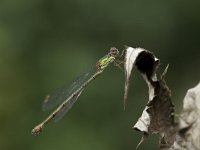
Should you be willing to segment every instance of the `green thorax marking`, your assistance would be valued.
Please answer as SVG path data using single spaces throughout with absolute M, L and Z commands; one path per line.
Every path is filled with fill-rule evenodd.
M 117 49 L 114 47 L 111 48 L 109 53 L 99 60 L 98 60 L 96 65 L 98 70 L 102 70 L 106 68 L 110 63 L 114 62 L 116 57 L 118 57 L 119 53 L 118 49 Z
M 102 58 L 98 61 L 98 64 L 100 69 L 104 69 L 106 67 L 112 62 L 115 60 L 115 57 L 114 57 L 109 54 L 108 54 Z

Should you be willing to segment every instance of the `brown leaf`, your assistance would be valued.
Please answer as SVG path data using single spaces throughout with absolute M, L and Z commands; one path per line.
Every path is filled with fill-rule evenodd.
M 180 113 L 179 124 L 179 128 L 177 136 L 176 141 L 174 144 L 173 150 L 199 150 L 200 148 L 200 82 L 197 86 L 191 89 L 189 89 L 184 99 L 183 106 L 183 110 L 181 114 Z
M 160 145 L 160 149 L 165 149 L 169 148 L 173 145 L 175 138 L 175 127 L 176 125 L 174 119 L 174 106 L 171 100 L 171 93 L 164 79 L 164 77 L 167 71 L 168 65 L 160 78 L 161 79 L 157 79 L 157 75 L 156 72 L 159 65 L 159 60 L 155 57 L 153 53 L 144 49 L 138 48 L 133 48 L 129 47 L 126 49 L 125 64 L 125 70 L 126 72 L 124 101 L 126 100 L 128 92 L 129 79 L 130 79 L 132 69 L 135 65 L 140 72 L 148 86 L 149 90 L 149 100 L 141 116 L 136 123 L 133 128 L 139 130 L 137 131 L 143 132 L 144 135 L 138 146 L 142 143 L 143 140 L 147 138 L 147 135 L 158 133 L 161 135 Z

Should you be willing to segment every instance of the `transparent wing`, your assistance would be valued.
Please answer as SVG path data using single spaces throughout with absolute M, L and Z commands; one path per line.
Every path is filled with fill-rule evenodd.
M 88 81 L 97 71 L 96 66 L 93 66 L 93 67 L 78 77 L 73 81 L 71 85 L 69 85 L 67 84 L 59 88 L 47 96 L 43 103 L 42 109 L 45 111 L 52 109 L 57 106 L 61 104 L 61 103 L 67 99 L 73 94 L 75 93 L 75 96 L 77 91 L 77 90 L 84 85 L 84 83 Z M 82 93 L 79 91 L 78 91 L 78 92 Z
M 59 110 L 56 115 L 54 119 L 55 123 L 56 122 L 63 118 L 64 116 L 69 110 L 77 100 L 78 98 L 81 94 L 84 89 L 81 89 L 79 92 L 70 99 L 69 100 L 64 107 Z

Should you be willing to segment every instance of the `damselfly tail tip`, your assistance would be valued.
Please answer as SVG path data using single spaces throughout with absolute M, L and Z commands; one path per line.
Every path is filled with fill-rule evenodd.
M 42 132 L 43 126 L 43 124 L 40 124 L 38 125 L 34 128 L 32 129 L 31 133 L 35 135 L 37 135 Z

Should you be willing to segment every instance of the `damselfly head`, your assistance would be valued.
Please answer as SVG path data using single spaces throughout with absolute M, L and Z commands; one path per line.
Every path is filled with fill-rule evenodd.
M 111 46 L 110 51 L 111 56 L 116 57 L 119 55 L 119 52 L 117 48 L 113 47 L 112 48 Z

